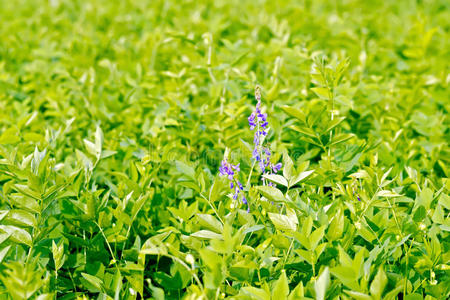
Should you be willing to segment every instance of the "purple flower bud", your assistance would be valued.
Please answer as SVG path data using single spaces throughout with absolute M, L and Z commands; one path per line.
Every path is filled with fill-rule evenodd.
M 259 103 L 259 100 L 260 102 L 261 96 L 260 88 L 258 85 L 255 90 L 255 97 Z
M 255 115 L 253 112 L 248 118 L 249 125 L 251 130 L 253 130 L 257 125 L 257 123 L 255 123 Z
M 260 168 L 263 173 L 265 169 L 265 167 L 264 162 L 261 160 L 260 159 L 259 164 Z
M 254 142 L 253 140 L 254 144 L 255 145 L 259 145 L 259 136 L 257 131 L 254 136 Z
M 238 181 L 237 180 L 237 184 L 240 190 L 243 190 L 243 188 L 242 184 Z
M 252 152 L 252 157 L 255 158 L 257 158 L 255 157 L 259 154 L 258 153 L 256 146 Z
M 282 167 L 282 163 L 278 163 L 274 165 L 273 165 L 272 169 L 274 173 L 277 173 Z

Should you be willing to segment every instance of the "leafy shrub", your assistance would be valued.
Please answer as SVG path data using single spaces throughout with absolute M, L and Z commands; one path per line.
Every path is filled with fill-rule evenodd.
M 161 299 L 396 299 L 446 299 L 449 295 L 449 162 L 448 91 L 449 7 L 447 1 L 347 1 L 341 2 L 311 1 L 201 1 L 33 1 L 0 1 L 0 184 L 0 293 L 4 299 L 38 298 Z M 258 83 L 261 90 L 253 95 Z

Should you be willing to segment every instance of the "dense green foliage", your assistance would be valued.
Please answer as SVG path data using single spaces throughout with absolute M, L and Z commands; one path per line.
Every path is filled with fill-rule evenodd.
M 445 299 L 450 294 L 450 249 L 449 112 L 450 4 L 446 0 L 426 1 L 138 1 L 0 0 L 0 299 L 36 298 L 159 299 L 397 299 Z M 263 110 L 267 112 L 270 129 L 266 138 L 272 152 L 272 161 L 284 163 L 278 176 L 267 176 L 276 186 L 264 185 L 251 157 L 253 136 L 246 119 L 255 108 L 255 85 L 261 85 Z M 219 175 L 218 167 L 226 152 L 234 164 L 240 163 L 240 178 L 250 207 L 232 199 L 227 179 Z

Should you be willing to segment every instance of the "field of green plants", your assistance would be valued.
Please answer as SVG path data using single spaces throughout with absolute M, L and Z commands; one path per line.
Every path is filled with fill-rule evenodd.
M 210 1 L 4 0 L 0 2 L 0 299 L 291 299 L 448 299 L 450 292 L 450 198 L 449 194 L 450 132 L 450 2 L 445 0 L 301 1 L 224 0 Z

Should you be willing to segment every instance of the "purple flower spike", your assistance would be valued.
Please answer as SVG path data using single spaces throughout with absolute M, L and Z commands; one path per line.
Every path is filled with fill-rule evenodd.
M 263 137 L 267 136 L 269 124 L 267 120 L 267 113 L 263 113 L 261 109 L 261 95 L 260 88 L 258 85 L 255 89 L 255 98 L 257 102 L 255 109 L 248 118 L 250 130 L 255 130 L 253 144 L 254 142 L 254 148 L 252 152 L 252 156 L 258 164 L 263 174 L 268 174 L 277 173 L 282 167 L 281 162 L 274 165 L 270 162 L 271 153 L 268 146 L 264 146 Z M 263 180 L 263 184 L 265 184 L 265 180 Z M 269 185 L 273 185 L 270 182 Z
M 221 176 L 226 176 L 230 182 L 230 188 L 233 192 L 233 197 L 232 195 L 233 200 L 237 200 L 239 196 L 240 193 L 243 192 L 243 186 L 237 178 L 236 178 L 240 169 L 240 165 L 239 163 L 235 165 L 230 164 L 225 158 L 221 163 L 221 167 L 220 165 L 219 170 Z M 242 202 L 247 205 L 247 200 L 243 194 L 242 197 Z

